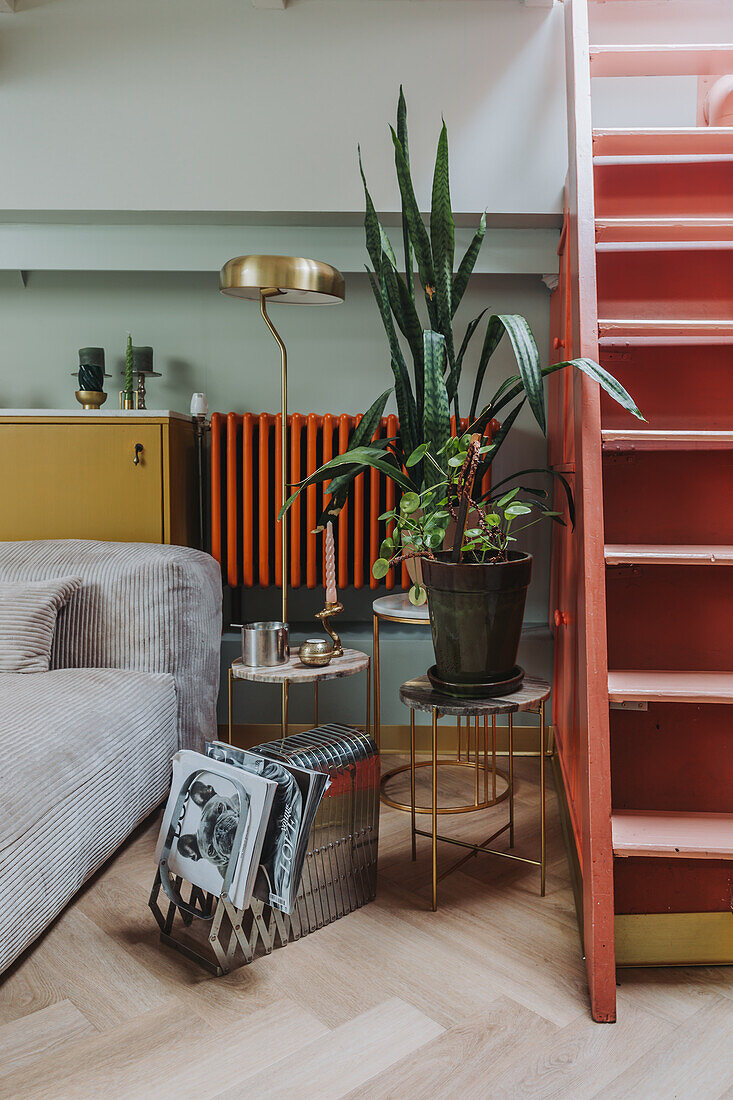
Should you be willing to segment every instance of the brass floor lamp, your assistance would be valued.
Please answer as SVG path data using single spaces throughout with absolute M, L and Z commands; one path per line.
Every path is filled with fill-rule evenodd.
M 267 302 L 303 304 L 333 304 L 343 301 L 345 294 L 344 277 L 338 270 L 325 263 L 303 258 L 272 255 L 249 255 L 230 259 L 220 272 L 220 291 L 226 295 L 259 301 L 261 314 L 281 352 L 281 502 L 287 500 L 287 353 L 284 343 L 269 317 Z M 287 623 L 288 558 L 287 537 L 288 517 L 286 512 L 281 522 L 282 594 L 282 621 Z M 281 717 L 282 737 L 286 736 L 288 727 L 288 683 L 282 684 L 282 702 Z

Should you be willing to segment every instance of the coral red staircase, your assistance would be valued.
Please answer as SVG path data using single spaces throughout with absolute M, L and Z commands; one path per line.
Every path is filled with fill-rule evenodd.
M 557 752 L 581 894 L 583 933 L 594 1018 L 614 1020 L 616 966 L 733 962 L 733 758 L 730 730 L 733 698 L 733 568 L 733 447 L 733 128 L 592 130 L 590 77 L 733 73 L 733 45 L 596 46 L 589 43 L 588 0 L 565 0 L 570 156 L 559 282 L 552 305 L 554 359 L 587 356 L 599 360 L 630 390 L 649 422 L 641 427 L 581 376 L 551 376 L 550 460 L 574 485 L 578 509 L 577 531 L 556 533 L 553 558 L 556 681 L 554 709 Z

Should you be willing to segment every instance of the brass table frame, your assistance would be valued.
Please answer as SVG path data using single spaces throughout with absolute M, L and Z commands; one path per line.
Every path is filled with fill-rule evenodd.
M 363 672 L 366 676 L 365 724 L 364 732 L 371 735 L 371 676 L 372 658 L 361 651 L 353 651 L 366 658 L 366 663 L 362 668 L 345 670 L 338 666 L 338 658 L 334 658 L 335 663 L 319 668 L 315 667 L 308 670 L 312 675 L 306 680 L 301 680 L 300 683 L 313 683 L 314 695 L 314 727 L 319 726 L 319 684 L 321 680 L 341 679 L 351 675 L 358 675 Z M 233 715 L 233 685 L 236 680 L 242 683 L 267 683 L 274 684 L 281 683 L 283 695 L 288 699 L 291 681 L 287 679 L 280 681 L 271 678 L 272 666 L 262 669 L 268 676 L 259 681 L 255 676 L 245 677 L 235 676 L 231 664 L 228 669 L 228 743 L 232 745 Z M 286 724 L 285 737 L 288 733 L 288 728 Z
M 550 691 L 550 685 L 546 684 L 546 694 L 535 703 L 506 710 L 510 697 L 496 701 L 498 713 L 508 713 L 508 776 L 495 768 L 495 744 L 496 714 L 492 714 L 492 728 L 494 743 L 494 793 L 497 773 L 506 779 L 508 790 L 501 796 L 487 802 L 487 711 L 493 702 L 489 699 L 479 700 L 451 698 L 445 701 L 451 712 L 460 707 L 468 720 L 470 740 L 470 718 L 475 717 L 476 735 L 475 763 L 438 759 L 438 719 L 446 712 L 439 703 L 432 705 L 432 748 L 430 760 L 415 764 L 415 709 L 427 709 L 401 695 L 402 700 L 411 710 L 411 744 L 410 763 L 384 776 L 382 786 L 395 775 L 409 768 L 411 777 L 411 801 L 409 805 L 395 803 L 382 795 L 382 800 L 395 807 L 409 809 L 411 816 L 411 836 L 412 860 L 416 860 L 416 836 L 422 836 L 431 840 L 432 856 L 432 910 L 437 911 L 439 882 L 480 852 L 539 867 L 540 871 L 540 897 L 546 894 L 546 757 L 547 735 L 545 701 Z M 510 848 L 514 847 L 515 820 L 514 811 L 514 712 L 521 710 L 528 713 L 538 713 L 540 718 L 540 860 L 533 859 L 487 846 L 508 830 Z M 483 841 L 476 844 L 437 834 L 437 818 L 442 814 L 475 812 L 508 798 L 509 804 L 509 817 L 507 822 Z M 453 807 L 437 807 L 437 778 L 440 765 L 476 767 L 475 804 Z M 415 799 L 415 771 L 420 766 L 430 767 L 432 772 L 432 801 L 430 807 L 417 806 Z M 437 844 L 439 840 L 469 850 L 466 854 L 439 875 L 437 867 Z M 484 717 L 484 802 L 479 805 L 479 756 L 478 743 L 479 717 Z M 431 814 L 432 828 L 430 832 L 416 828 L 416 816 L 419 812 Z

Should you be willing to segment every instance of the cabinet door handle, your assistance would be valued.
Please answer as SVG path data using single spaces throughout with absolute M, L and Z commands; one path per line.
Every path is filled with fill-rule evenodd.
M 144 449 L 144 445 L 138 442 L 134 446 L 134 451 L 133 464 L 136 466 L 140 464 L 140 456 Z

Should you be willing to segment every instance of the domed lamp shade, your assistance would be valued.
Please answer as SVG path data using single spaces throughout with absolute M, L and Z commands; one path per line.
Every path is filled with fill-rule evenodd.
M 335 268 L 323 262 L 299 257 L 271 255 L 246 255 L 233 258 L 224 265 L 220 274 L 220 291 L 228 296 L 259 301 L 261 314 L 280 350 L 281 358 L 281 480 L 278 510 L 287 497 L 287 352 L 282 338 L 272 323 L 267 310 L 267 302 L 308 305 L 341 303 L 346 295 L 343 275 Z M 282 574 L 282 621 L 287 623 L 287 577 L 288 563 L 287 512 L 280 521 Z M 282 711 L 281 724 L 283 737 L 287 735 L 288 721 L 288 687 L 285 681 L 282 688 Z

